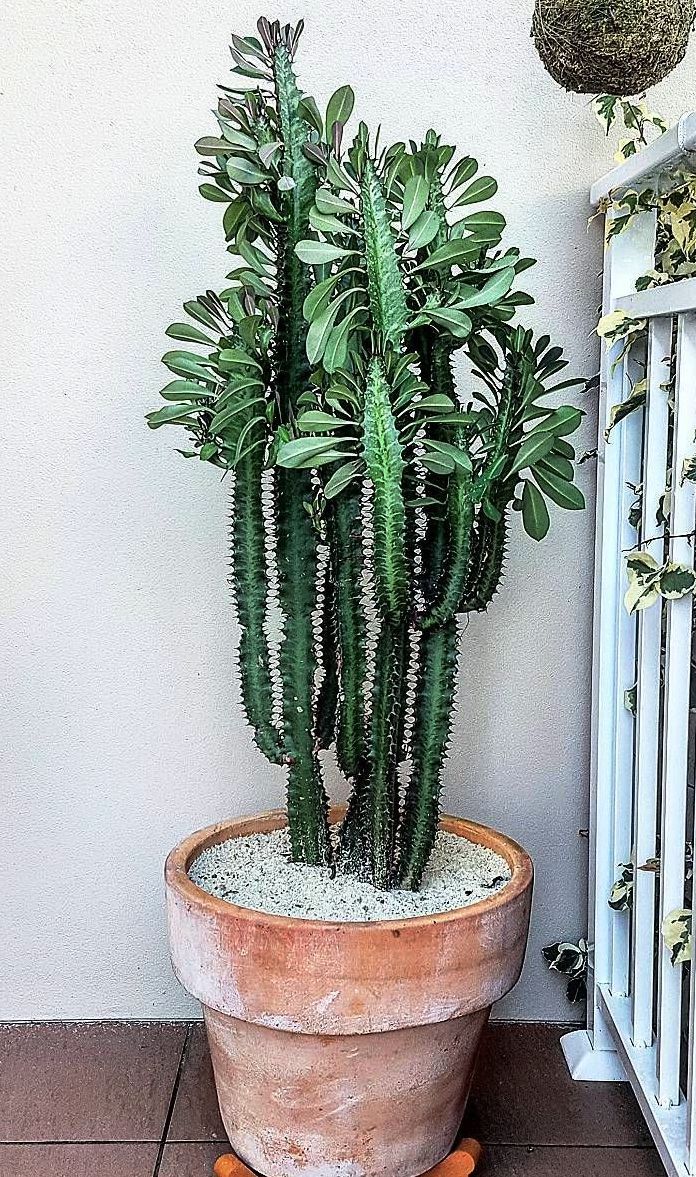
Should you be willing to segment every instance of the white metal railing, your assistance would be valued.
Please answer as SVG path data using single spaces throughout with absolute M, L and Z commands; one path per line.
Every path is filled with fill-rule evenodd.
M 644 211 L 608 243 L 605 256 L 603 313 L 621 309 L 648 322 L 646 355 L 617 361 L 622 346 L 603 347 L 600 387 L 591 768 L 590 937 L 594 944 L 594 972 L 590 979 L 588 1030 L 568 1034 L 562 1043 L 574 1079 L 630 1080 L 670 1177 L 696 1176 L 696 967 L 673 965 L 660 931 L 667 913 L 691 904 L 685 869 L 686 839 L 693 836 L 694 781 L 689 779 L 691 673 L 693 642 L 693 597 L 663 600 L 631 617 L 624 607 L 626 553 L 639 543 L 662 564 L 666 555 L 664 529 L 656 522 L 670 467 L 673 472 L 668 547 L 669 559 L 693 567 L 696 518 L 696 485 L 679 477 L 684 460 L 696 454 L 696 278 L 636 293 L 636 280 L 654 267 L 656 214 Z M 673 186 L 686 170 L 696 174 L 696 115 L 692 113 L 645 151 L 599 181 L 591 191 L 595 207 L 620 191 Z M 604 439 L 612 406 L 625 399 L 635 383 L 637 363 L 647 378 L 646 408 L 631 413 Z M 613 911 L 607 900 L 624 863 L 635 865 L 632 911 Z M 627 519 L 635 495 L 630 485 L 642 484 L 642 521 L 638 532 Z M 637 684 L 635 715 L 625 704 L 625 691 Z M 660 859 L 658 873 L 636 869 L 655 857 Z

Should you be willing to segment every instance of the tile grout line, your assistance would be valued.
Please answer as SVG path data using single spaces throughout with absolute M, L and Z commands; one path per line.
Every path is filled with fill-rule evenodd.
M 174 1109 L 192 1032 L 192 1027 L 190 1022 L 187 1027 L 181 1054 L 161 1137 L 152 1177 L 159 1177 L 160 1170 L 167 1141 L 169 1129 L 173 1115 Z

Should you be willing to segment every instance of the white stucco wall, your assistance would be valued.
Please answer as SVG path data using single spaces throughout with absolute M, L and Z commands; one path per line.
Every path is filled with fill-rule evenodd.
M 227 267 L 217 207 L 198 198 L 194 139 L 211 131 L 215 83 L 227 78 L 229 31 L 250 32 L 258 10 L 251 3 L 70 0 L 18 0 L 6 10 L 0 48 L 0 95 L 4 434 L 1 644 L 5 664 L 0 875 L 0 1018 L 182 1017 L 193 1008 L 169 973 L 159 877 L 165 852 L 186 832 L 217 819 L 281 803 L 282 776 L 254 751 L 240 711 L 234 664 L 235 629 L 226 584 L 226 495 L 213 469 L 188 465 L 173 452 L 173 432 L 148 433 L 142 420 L 163 382 L 164 329 L 186 297 L 222 281 Z M 584 100 L 561 93 L 542 70 L 527 34 L 533 0 L 377 0 L 333 6 L 306 0 L 303 6 L 281 4 L 281 19 L 308 19 L 300 60 L 302 81 L 322 101 L 345 80 L 355 85 L 359 112 L 372 124 L 383 121 L 387 138 L 417 137 L 433 125 L 500 179 L 498 206 L 509 218 L 509 239 L 541 260 L 525 282 L 540 304 L 529 317 L 567 346 L 575 371 L 591 374 L 598 364 L 591 332 L 599 296 L 600 241 L 586 230 L 586 189 L 610 157 Z M 526 977 L 499 1013 L 528 1020 L 568 1017 L 561 986 L 542 966 L 539 949 L 551 938 L 584 932 L 587 783 L 592 513 L 557 515 L 549 539 L 538 547 L 514 530 L 505 588 L 487 616 L 471 622 L 463 646 L 460 707 L 446 779 L 446 808 L 498 825 L 523 842 L 535 857 L 538 883 Z M 692 104 L 693 49 L 688 62 L 654 95 L 670 119 Z M 591 405 L 580 449 L 594 445 Z M 590 493 L 594 474 L 590 463 L 579 477 Z

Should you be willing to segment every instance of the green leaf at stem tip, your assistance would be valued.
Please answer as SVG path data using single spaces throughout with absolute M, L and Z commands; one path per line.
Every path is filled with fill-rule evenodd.
M 172 323 L 166 330 L 166 335 L 179 341 L 194 342 L 205 344 L 206 346 L 213 347 L 216 345 L 214 340 L 198 329 L 186 323 Z
M 294 469 L 308 468 L 322 464 L 322 460 L 330 451 L 334 456 L 331 460 L 339 458 L 347 459 L 351 453 L 344 451 L 339 451 L 335 449 L 340 440 L 334 437 L 308 437 L 294 439 L 283 444 L 278 451 L 277 462 L 279 466 Z
M 458 265 L 478 255 L 481 249 L 481 242 L 473 238 L 451 240 L 436 249 L 423 261 L 415 267 L 415 271 L 443 266 L 451 267 L 456 264 Z
M 515 279 L 515 270 L 511 266 L 493 274 L 480 290 L 475 290 L 471 293 L 457 299 L 456 305 L 457 309 L 470 308 L 489 305 L 502 299 L 509 291 Z
M 492 210 L 488 210 L 472 214 L 464 218 L 458 224 L 481 240 L 493 243 L 499 241 L 506 226 L 506 222 L 503 215 Z
M 440 221 L 438 216 L 433 210 L 425 210 L 412 225 L 409 233 L 408 244 L 410 249 L 415 251 L 426 247 L 436 237 L 440 227 Z
M 451 308 L 441 308 L 424 312 L 430 320 L 456 338 L 464 340 L 468 338 L 472 329 L 472 322 L 469 316 L 462 311 Z
M 522 517 L 525 530 L 530 537 L 538 541 L 544 538 L 548 531 L 550 523 L 549 513 L 542 495 L 538 489 L 531 482 L 525 481 L 522 498 Z
M 573 484 L 559 477 L 550 470 L 537 467 L 533 467 L 532 474 L 542 492 L 560 507 L 567 510 L 581 510 L 585 508 L 585 500 L 581 491 Z
M 553 434 L 547 433 L 532 434 L 522 442 L 510 470 L 511 475 L 535 464 L 539 459 L 544 457 L 553 448 L 554 440 Z
M 492 177 L 486 176 L 481 176 L 468 186 L 455 202 L 458 206 L 472 203 L 481 202 L 489 199 L 496 194 L 498 187 L 496 180 Z
M 301 414 L 297 420 L 297 425 L 301 432 L 306 433 L 316 433 L 329 431 L 340 428 L 345 428 L 353 423 L 345 418 L 339 418 L 318 410 L 311 410 Z
M 356 252 L 322 242 L 307 239 L 299 242 L 294 249 L 300 260 L 309 265 L 322 265 L 340 258 L 352 255 Z
M 261 367 L 258 361 L 241 348 L 230 348 L 222 350 L 219 354 L 218 361 L 221 368 L 226 371 L 233 371 L 240 368 L 252 367 L 260 371 Z
M 209 183 L 202 183 L 199 187 L 200 194 L 206 199 L 215 202 L 222 202 L 229 203 L 234 199 L 231 193 L 227 193 L 214 185 Z
M 330 141 L 334 125 L 338 122 L 342 127 L 348 120 L 353 110 L 355 99 L 354 93 L 350 85 L 344 85 L 335 91 L 328 102 L 326 116 L 326 138 Z
M 404 187 L 402 219 L 402 228 L 407 231 L 418 219 L 426 208 L 430 185 L 425 176 L 421 174 L 416 174 L 409 177 Z
M 324 494 L 325 498 L 330 499 L 334 498 L 341 493 L 358 474 L 362 464 L 358 458 L 345 463 L 334 472 L 324 487 Z
M 337 216 L 341 216 L 347 213 L 354 213 L 355 210 L 351 204 L 335 193 L 329 188 L 319 188 L 316 193 L 315 202 L 317 210 L 324 215 Z
M 243 185 L 255 185 L 266 182 L 269 178 L 269 174 L 261 167 L 243 156 L 231 156 L 226 163 L 226 169 L 231 180 Z

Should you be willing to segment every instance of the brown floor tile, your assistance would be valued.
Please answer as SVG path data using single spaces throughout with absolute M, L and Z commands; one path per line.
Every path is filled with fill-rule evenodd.
M 169 1141 L 209 1141 L 226 1139 L 225 1130 L 220 1117 L 211 1064 L 203 1023 L 197 1023 L 192 1026 L 168 1135 Z
M 656 1150 L 634 1148 L 623 1149 L 549 1147 L 532 1149 L 494 1146 L 486 1151 L 475 1177 L 666 1177 Z
M 138 1023 L 66 1024 L 0 1025 L 0 1141 L 149 1141 L 161 1138 L 187 1031 L 187 1024 Z
M 559 1044 L 563 1028 L 550 1024 L 491 1024 L 484 1043 L 463 1132 L 493 1144 L 635 1147 L 650 1145 L 651 1139 L 628 1084 L 575 1083 L 570 1077 Z
M 196 1143 L 173 1143 L 166 1146 L 164 1152 L 158 1177 L 212 1177 L 213 1166 L 218 1157 L 229 1150 L 228 1145 L 221 1143 L 200 1142 Z
M 0 1177 L 152 1177 L 158 1153 L 157 1143 L 131 1144 L 0 1144 Z

